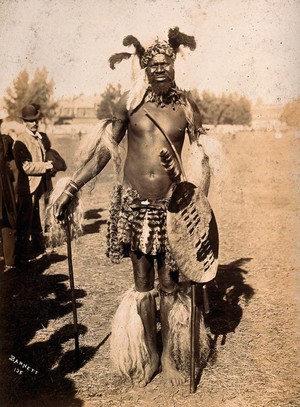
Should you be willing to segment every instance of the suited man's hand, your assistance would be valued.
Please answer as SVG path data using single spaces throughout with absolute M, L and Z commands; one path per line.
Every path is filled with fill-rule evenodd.
M 46 170 L 52 170 L 53 168 L 53 166 L 52 161 L 47 161 L 45 162 L 46 166 Z

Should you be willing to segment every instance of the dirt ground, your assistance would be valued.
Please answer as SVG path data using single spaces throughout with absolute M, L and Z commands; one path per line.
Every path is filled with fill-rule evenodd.
M 211 131 L 208 144 L 214 171 L 209 198 L 217 218 L 220 236 L 220 265 L 216 285 L 209 286 L 211 312 L 205 320 L 211 340 L 211 354 L 194 394 L 189 394 L 189 383 L 178 387 L 168 387 L 159 373 L 146 388 L 133 388 L 130 383 L 122 381 L 111 372 L 109 360 L 110 322 L 123 292 L 132 285 L 130 262 L 125 259 L 120 265 L 112 265 L 105 256 L 105 234 L 109 200 L 114 179 L 110 165 L 101 175 L 92 194 L 86 187 L 83 196 L 86 213 L 84 233 L 72 246 L 82 361 L 79 369 L 75 366 L 71 300 L 68 278 L 68 267 L 65 244 L 24 270 L 4 272 L 1 264 L 1 387 L 0 405 L 4 407 L 101 407 L 130 406 L 249 407 L 300 407 L 299 334 L 299 230 L 299 160 L 300 132 L 294 129 L 275 134 L 275 130 L 218 134 Z M 66 158 L 71 174 L 77 141 L 52 138 L 53 144 Z M 16 369 L 24 370 L 21 376 Z

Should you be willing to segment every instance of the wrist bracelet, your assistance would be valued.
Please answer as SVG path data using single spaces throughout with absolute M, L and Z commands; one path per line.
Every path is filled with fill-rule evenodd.
M 70 191 L 66 190 L 62 191 L 70 197 L 73 198 L 74 196 Z
M 71 180 L 70 182 L 69 180 L 69 185 L 76 189 L 76 191 L 79 191 L 79 187 L 78 186 L 75 182 Z

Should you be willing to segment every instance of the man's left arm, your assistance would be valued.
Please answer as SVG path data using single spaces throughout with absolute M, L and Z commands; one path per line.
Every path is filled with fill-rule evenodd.
M 191 161 L 189 165 L 195 173 L 195 168 L 199 168 L 199 163 L 201 168 L 201 174 L 193 174 L 195 179 L 199 180 L 197 186 L 203 191 L 207 197 L 209 189 L 210 183 L 210 169 L 209 158 L 206 153 L 201 143 L 201 138 L 206 132 L 202 124 L 202 117 L 199 109 L 196 103 L 192 97 L 190 93 L 188 93 L 187 98 L 192 110 L 193 122 L 188 124 L 187 129 L 188 134 L 191 147 L 190 161 L 196 160 L 197 162 L 191 165 Z M 199 175 L 202 177 L 199 179 Z
M 187 100 L 189 105 L 191 109 L 192 122 L 189 122 L 187 127 L 187 131 L 189 138 L 190 143 L 191 145 L 194 141 L 201 145 L 200 139 L 201 135 L 206 133 L 203 127 L 202 118 L 202 116 L 198 107 L 190 92 L 188 92 L 186 96 L 187 96 Z

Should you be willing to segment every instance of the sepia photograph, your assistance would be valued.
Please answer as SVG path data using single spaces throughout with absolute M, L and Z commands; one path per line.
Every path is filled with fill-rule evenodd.
M 300 162 L 300 1 L 294 0 L 169 0 L 0 0 L 1 24 L 0 117 L 0 406 L 8 407 L 300 407 Z

